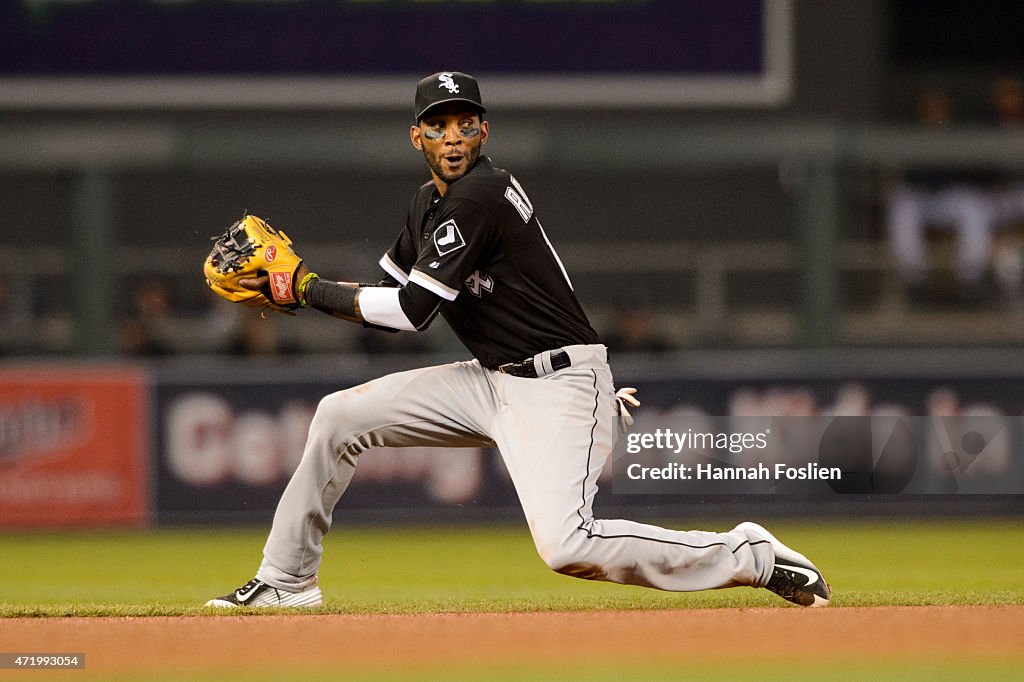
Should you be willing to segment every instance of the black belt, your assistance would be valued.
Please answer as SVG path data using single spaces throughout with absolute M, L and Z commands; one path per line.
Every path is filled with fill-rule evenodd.
M 558 350 L 550 352 L 550 357 L 551 371 L 538 375 L 534 356 L 517 362 L 506 363 L 498 367 L 499 372 L 522 378 L 536 378 L 571 366 L 572 362 L 568 353 L 563 350 Z

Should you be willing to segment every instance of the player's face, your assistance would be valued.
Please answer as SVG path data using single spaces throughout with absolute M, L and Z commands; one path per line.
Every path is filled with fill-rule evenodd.
M 422 151 L 435 180 L 443 184 L 440 189 L 445 190 L 449 184 L 465 175 L 474 165 L 487 138 L 488 126 L 486 121 L 481 121 L 478 112 L 474 109 L 456 105 L 451 107 L 443 107 L 433 112 L 411 128 L 410 135 L 414 147 Z

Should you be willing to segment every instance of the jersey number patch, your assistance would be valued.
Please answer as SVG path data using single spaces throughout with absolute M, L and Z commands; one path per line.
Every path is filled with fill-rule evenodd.
M 464 281 L 468 289 L 475 297 L 482 297 L 482 292 L 492 293 L 494 286 L 494 282 L 492 278 L 479 270 L 476 270 Z
M 506 188 L 505 197 L 516 209 L 525 223 L 529 222 L 534 213 L 534 209 L 522 187 L 514 177 L 510 176 L 511 185 Z M 570 289 L 573 290 L 573 285 L 559 257 L 551 244 L 538 219 L 537 224 L 545 243 L 550 251 Z
M 528 223 L 533 214 L 534 210 L 532 205 L 522 187 L 514 177 L 510 176 L 511 186 L 508 186 L 505 193 L 505 198 L 510 202 L 520 215 L 524 223 Z

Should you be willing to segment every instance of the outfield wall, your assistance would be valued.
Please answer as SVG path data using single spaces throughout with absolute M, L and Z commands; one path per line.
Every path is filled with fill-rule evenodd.
M 364 359 L 333 356 L 294 358 L 278 364 L 203 358 L 146 365 L 39 365 L 0 369 L 0 527 L 137 525 L 185 522 L 267 522 L 298 459 L 319 398 L 384 373 L 421 365 L 424 358 L 395 358 L 371 365 Z M 941 448 L 912 462 L 917 487 L 883 485 L 882 445 L 857 489 L 709 483 L 689 483 L 680 494 L 669 488 L 616 493 L 610 465 L 602 475 L 597 511 L 680 516 L 739 509 L 773 513 L 1019 513 L 1024 495 L 1024 365 L 1014 353 L 974 354 L 956 361 L 946 352 L 904 351 L 884 353 L 713 353 L 612 359 L 619 386 L 638 385 L 643 406 L 635 411 L 634 432 L 650 434 L 682 429 L 695 418 L 749 416 L 784 418 L 854 416 L 941 417 L 974 426 L 960 431 L 982 439 L 976 445 L 958 434 Z M 380 449 L 362 459 L 354 482 L 338 510 L 355 519 L 395 520 L 516 518 L 516 496 L 497 452 L 491 449 Z M 628 442 L 620 437 L 615 458 L 621 458 Z

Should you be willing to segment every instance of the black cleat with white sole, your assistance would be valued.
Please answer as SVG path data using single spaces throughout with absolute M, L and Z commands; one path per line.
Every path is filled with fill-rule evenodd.
M 826 606 L 830 603 L 831 594 L 828 586 L 824 581 L 820 573 L 811 565 L 803 565 L 799 566 L 776 561 L 771 578 L 764 588 L 799 606 L 818 607 Z
M 206 601 L 206 606 L 233 608 L 242 607 L 316 607 L 322 605 L 322 596 L 319 588 L 315 583 L 298 592 L 291 592 L 270 586 L 257 578 L 254 578 L 230 594 Z
M 736 527 L 751 537 L 769 541 L 775 553 L 775 562 L 772 574 L 765 588 L 792 603 L 807 607 L 823 607 L 829 605 L 832 591 L 818 568 L 803 555 L 786 546 L 765 529 L 756 523 L 746 522 Z

